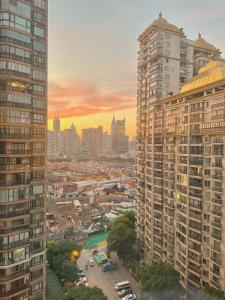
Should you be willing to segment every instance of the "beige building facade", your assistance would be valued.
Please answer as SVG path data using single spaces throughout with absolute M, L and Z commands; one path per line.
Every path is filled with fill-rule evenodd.
M 220 52 L 213 46 L 207 43 L 201 36 L 194 42 L 187 39 L 182 30 L 170 24 L 160 15 L 139 37 L 140 49 L 138 67 L 137 133 L 137 235 L 140 249 L 144 262 L 149 263 L 163 259 L 173 264 L 180 273 L 183 285 L 188 289 L 199 288 L 207 284 L 219 289 L 224 289 L 224 234 L 222 234 L 224 208 L 223 199 L 224 195 L 223 186 L 224 167 L 225 109 L 225 65 L 220 56 Z M 156 52 L 156 58 L 152 58 L 152 44 L 160 46 Z M 170 52 L 165 52 L 169 45 L 167 39 L 171 40 Z M 156 36 L 161 36 L 161 42 L 155 40 Z

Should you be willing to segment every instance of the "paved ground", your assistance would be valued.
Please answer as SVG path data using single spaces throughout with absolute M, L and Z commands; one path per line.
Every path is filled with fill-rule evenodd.
M 118 269 L 113 271 L 104 272 L 103 273 L 98 265 L 96 265 L 93 267 L 89 267 L 88 270 L 85 270 L 85 266 L 88 260 L 91 256 L 90 252 L 88 251 L 83 251 L 78 261 L 78 267 L 85 271 L 83 272 L 85 273 L 88 280 L 89 286 L 92 287 L 96 286 L 102 289 L 107 296 L 109 300 L 116 300 L 120 299 L 117 294 L 114 288 L 115 283 L 122 281 L 129 280 L 131 284 L 133 290 L 137 296 L 137 299 L 140 300 L 140 290 L 137 284 L 130 275 L 125 268 L 121 263 L 116 256 L 112 257 L 114 261 L 116 261 L 118 265 Z M 105 250 L 105 248 L 101 248 L 100 251 Z

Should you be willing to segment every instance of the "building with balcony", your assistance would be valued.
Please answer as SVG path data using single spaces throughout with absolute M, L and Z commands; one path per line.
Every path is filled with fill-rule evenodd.
M 225 166 L 225 62 L 219 61 L 211 61 L 200 69 L 197 75 L 185 84 L 176 95 L 168 96 L 153 103 L 147 117 L 149 121 L 146 125 L 146 149 L 145 156 L 141 157 L 139 152 L 138 157 L 139 161 L 137 208 L 137 233 L 144 260 L 147 264 L 159 260 L 169 261 L 179 271 L 183 285 L 188 291 L 208 285 L 218 289 L 225 290 L 225 231 L 225 188 L 224 184 Z
M 45 299 L 45 250 L 46 246 L 45 237 L 45 228 L 46 156 L 47 124 L 47 10 L 48 0 L 0 0 L 0 7 L 0 300 L 11 300 Z

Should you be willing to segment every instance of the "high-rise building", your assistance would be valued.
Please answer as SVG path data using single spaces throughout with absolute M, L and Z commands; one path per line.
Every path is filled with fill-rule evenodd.
M 106 132 L 103 133 L 103 138 L 102 151 L 103 155 L 111 155 L 112 153 L 112 136 Z
M 87 159 L 97 159 L 99 158 L 102 151 L 103 133 L 103 127 L 101 126 L 96 127 L 98 128 L 90 128 L 84 129 L 82 130 L 81 149 L 81 156 Z
M 127 135 L 126 136 L 125 122 L 125 118 L 121 120 L 115 120 L 115 117 L 113 117 L 113 119 L 111 123 L 111 127 L 112 145 L 112 152 L 115 154 L 119 154 L 128 153 L 129 147 L 129 139 Z
M 57 151 L 59 151 L 60 145 L 59 138 L 60 140 L 60 131 L 61 129 L 60 124 L 60 120 L 57 116 L 54 120 L 53 118 L 53 139 L 54 149 Z
M 47 116 L 47 10 L 48 0 L 0 0 L 0 7 L 0 112 L 0 250 L 0 300 L 6 300 L 45 299 L 45 251 L 46 247 L 45 236 L 45 220 L 46 164 Z
M 72 157 L 78 155 L 78 154 L 80 150 L 80 138 L 78 134 L 77 133 L 75 126 L 72 124 L 70 128 L 60 132 L 59 137 L 59 149 L 60 153 L 64 154 L 64 155 Z
M 180 49 L 180 59 L 183 51 L 178 47 L 184 37 L 183 33 L 160 16 L 139 39 L 141 48 L 146 46 L 145 55 L 141 52 L 139 59 L 138 101 L 137 130 L 137 233 L 139 244 L 144 261 L 149 263 L 163 259 L 169 262 L 180 272 L 183 285 L 189 290 L 207 285 L 223 290 L 225 289 L 224 271 L 225 257 L 224 247 L 225 243 L 224 236 L 224 190 L 223 177 L 225 173 L 224 161 L 225 129 L 224 99 L 225 95 L 225 64 L 222 60 L 212 61 L 199 69 L 200 66 L 208 62 L 208 57 L 198 65 L 198 59 L 196 43 L 187 42 L 193 46 L 193 64 L 197 66 L 189 76 L 198 71 L 197 75 L 184 83 L 180 76 L 181 58 L 178 65 L 171 66 L 167 69 L 167 62 L 172 63 L 172 59 L 165 54 L 167 39 L 171 41 L 170 48 L 176 48 Z M 165 81 L 165 70 L 178 74 L 167 90 L 177 94 L 163 97 L 163 88 Z M 157 54 L 157 60 L 152 59 L 152 44 L 161 45 L 162 52 Z M 200 44 L 216 55 L 210 59 L 215 59 L 219 54 L 219 50 L 205 42 Z M 156 62 L 155 76 L 150 69 Z M 182 40 L 175 47 L 177 36 Z M 149 80 L 149 75 L 156 79 Z

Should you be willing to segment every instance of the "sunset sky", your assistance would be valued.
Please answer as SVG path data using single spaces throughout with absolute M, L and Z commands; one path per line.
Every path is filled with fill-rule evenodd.
M 135 133 L 136 78 L 137 51 L 138 47 L 137 37 L 149 23 L 158 17 L 158 12 L 162 11 L 164 17 L 170 22 L 182 27 L 189 38 L 196 39 L 200 31 L 203 37 L 220 49 L 225 54 L 225 41 L 224 37 L 225 19 L 225 0 L 166 0 L 112 0 L 49 0 L 49 125 L 52 129 L 52 117 L 58 115 L 62 120 L 62 127 L 67 129 L 73 122 L 79 133 L 82 128 L 103 125 L 105 130 L 109 130 L 113 114 L 117 118 L 122 118 L 125 112 L 127 123 L 127 133 L 132 137 Z

